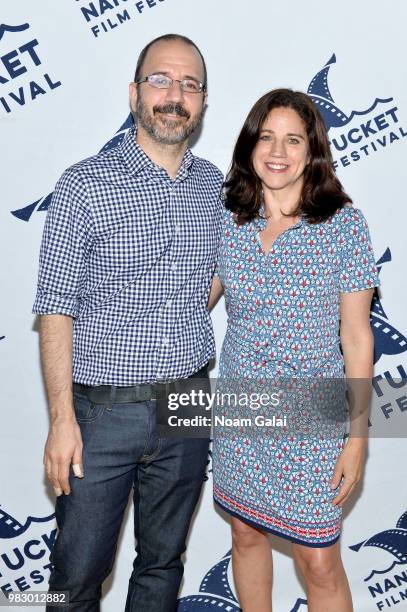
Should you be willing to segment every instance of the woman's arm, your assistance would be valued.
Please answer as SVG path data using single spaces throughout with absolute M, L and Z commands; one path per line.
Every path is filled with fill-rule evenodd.
M 219 278 L 219 276 L 215 275 L 212 281 L 212 285 L 208 301 L 208 310 L 211 310 L 216 304 L 221 296 L 223 292 L 223 287 Z
M 342 476 L 344 481 L 339 494 L 334 500 L 334 504 L 342 506 L 349 496 L 362 475 L 364 461 L 366 452 L 368 431 L 368 416 L 370 399 L 371 381 L 373 373 L 373 336 L 370 325 L 370 312 L 373 290 L 369 289 L 350 293 L 340 293 L 340 336 L 345 365 L 345 373 L 351 398 L 350 409 L 350 424 L 349 439 L 337 462 L 331 488 L 336 488 L 340 483 Z

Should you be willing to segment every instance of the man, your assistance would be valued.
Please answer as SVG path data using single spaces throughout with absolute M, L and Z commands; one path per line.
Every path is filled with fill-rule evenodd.
M 118 147 L 70 167 L 58 182 L 47 218 L 41 250 L 38 290 L 33 312 L 41 315 L 40 345 L 50 411 L 50 427 L 43 462 L 57 496 L 56 511 L 59 533 L 52 555 L 51 591 L 69 591 L 69 611 L 98 611 L 102 582 L 112 569 L 117 541 L 129 493 L 133 487 L 137 555 L 129 585 L 126 612 L 170 612 L 175 609 L 183 567 L 181 559 L 191 517 L 201 490 L 207 458 L 208 439 L 158 438 L 155 423 L 154 382 L 207 376 L 205 366 L 214 353 L 213 332 L 206 305 L 216 256 L 220 217 L 221 172 L 209 162 L 195 157 L 187 147 L 189 137 L 200 123 L 206 102 L 206 69 L 203 57 L 193 41 L 178 35 L 165 35 L 151 42 L 140 54 L 134 82 L 130 84 L 130 103 L 137 123 Z

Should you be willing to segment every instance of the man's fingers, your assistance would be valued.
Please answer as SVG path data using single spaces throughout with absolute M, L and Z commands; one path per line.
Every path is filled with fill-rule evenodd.
M 57 461 L 56 459 L 46 459 L 45 463 L 47 476 L 53 487 L 56 496 L 60 496 L 64 492 L 67 496 L 71 491 L 69 481 L 69 473 L 70 461 L 65 459 Z
M 51 474 L 51 462 L 46 458 L 48 457 L 44 457 L 44 468 L 48 479 L 50 480 Z
M 82 478 L 84 477 L 83 468 L 82 464 L 74 463 L 72 465 L 72 469 L 75 476 L 75 477 Z
M 54 492 L 57 497 L 61 495 L 62 495 L 62 490 L 59 485 L 59 482 L 57 478 L 53 477 L 52 472 L 52 465 L 50 461 L 49 460 L 45 460 L 44 465 L 47 477 L 52 486 L 54 490 Z
M 58 466 L 58 464 L 51 461 L 50 470 L 48 476 L 50 481 L 52 485 L 56 496 L 58 497 L 63 494 L 62 493 L 62 488 L 59 481 Z
M 84 473 L 82 459 L 82 446 L 77 446 L 75 449 L 72 459 L 72 469 L 75 476 L 79 478 L 83 478 L 84 477 Z
M 62 490 L 65 495 L 69 495 L 71 491 L 69 481 L 69 469 L 70 467 L 69 462 L 65 461 L 59 463 L 58 470 L 58 474 L 60 486 Z
M 82 453 L 83 446 L 80 431 L 76 421 L 68 421 L 57 421 L 51 425 L 45 448 L 44 459 L 44 464 L 47 475 L 54 489 L 56 495 L 59 496 L 63 493 L 68 496 L 71 492 L 70 477 L 71 463 L 75 476 L 79 477 L 83 477 Z

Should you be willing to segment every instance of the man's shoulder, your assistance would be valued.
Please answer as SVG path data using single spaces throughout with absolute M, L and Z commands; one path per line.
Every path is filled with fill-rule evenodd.
M 120 167 L 120 161 L 118 156 L 117 147 L 104 151 L 102 151 L 92 156 L 88 157 L 73 164 L 66 169 L 62 176 L 68 179 L 79 181 L 94 177 L 106 176 L 106 172 L 118 170 Z
M 214 164 L 207 159 L 196 156 L 194 156 L 194 164 L 199 172 L 208 177 L 213 179 L 221 184 L 223 183 L 224 177 L 222 171 Z

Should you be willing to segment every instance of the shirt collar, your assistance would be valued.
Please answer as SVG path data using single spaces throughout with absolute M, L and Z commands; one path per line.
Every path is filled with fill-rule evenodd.
M 256 217 L 253 221 L 254 224 L 258 231 L 262 231 L 266 226 L 266 219 L 264 215 L 265 213 L 264 207 L 263 203 L 260 207 L 259 212 L 259 216 Z M 290 229 L 288 230 L 294 229 L 300 227 L 306 223 L 306 219 L 305 216 L 301 216 L 298 221 L 294 225 L 287 229 Z
M 166 171 L 157 165 L 144 151 L 136 142 L 137 128 L 138 127 L 134 126 L 128 130 L 119 146 L 121 155 L 128 170 L 132 174 L 137 174 L 147 167 L 153 172 L 161 173 Z M 177 175 L 177 180 L 184 180 L 188 175 L 192 168 L 195 157 L 189 147 L 186 151 Z

